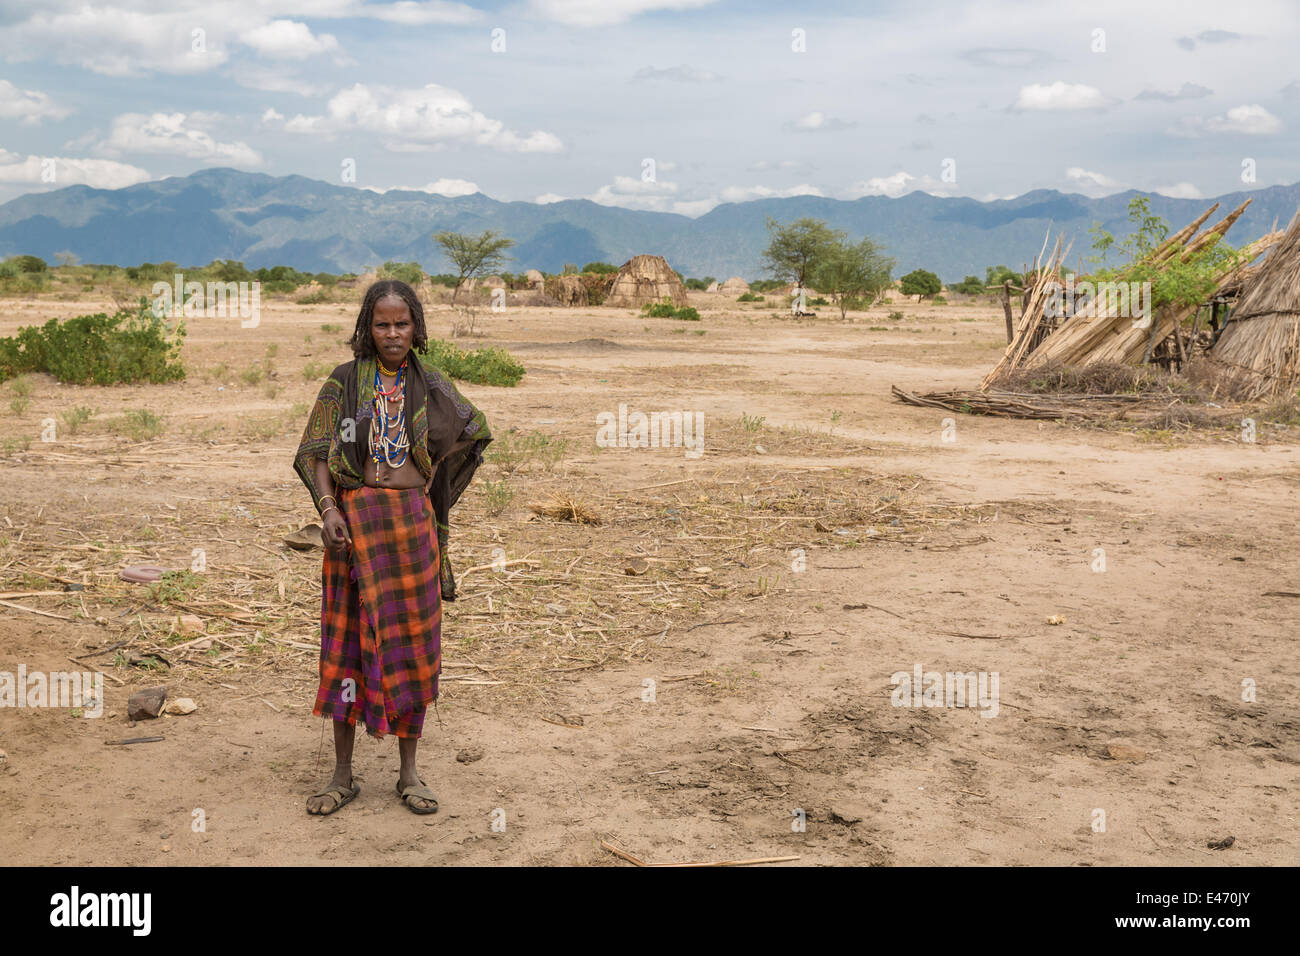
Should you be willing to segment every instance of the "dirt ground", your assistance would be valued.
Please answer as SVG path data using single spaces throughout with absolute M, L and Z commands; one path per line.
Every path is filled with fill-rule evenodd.
M 267 305 L 256 329 L 220 318 L 190 320 L 184 384 L 109 388 L 72 387 L 36 376 L 27 407 L 7 409 L 0 435 L 0 591 L 85 590 L 9 598 L 0 608 L 0 672 L 94 669 L 107 674 L 105 716 L 93 720 L 62 709 L 0 708 L 0 857 L 9 864 L 555 864 L 627 866 L 602 840 L 650 863 L 797 857 L 785 865 L 1277 865 L 1297 862 L 1300 712 L 1295 535 L 1300 466 L 1296 429 L 1262 429 L 1254 444 L 1228 432 L 1146 433 L 949 415 L 893 402 L 888 388 L 972 387 L 997 359 L 1005 339 L 997 305 L 894 303 L 842 322 L 828 310 L 801 322 L 712 296 L 696 296 L 703 322 L 645 319 L 626 309 L 520 309 L 480 314 L 478 344 L 506 346 L 528 369 L 518 388 L 461 385 L 498 437 L 542 434 L 559 453 L 486 464 L 452 515 L 452 554 L 463 597 L 444 606 L 444 692 L 420 747 L 420 769 L 442 804 L 436 816 L 413 816 L 396 799 L 396 742 L 357 737 L 358 800 L 328 818 L 307 816 L 304 799 L 327 781 L 333 760 L 323 721 L 314 717 L 321 553 L 288 551 L 279 539 L 316 516 L 290 460 L 322 375 L 344 359 L 356 305 Z M 702 413 L 705 453 L 693 459 L 681 449 L 597 448 L 596 415 L 637 408 Z M 998 674 L 997 708 L 893 706 L 891 674 L 926 671 Z M 117 580 L 125 563 L 187 568 L 199 548 L 207 567 L 187 594 L 170 596 Z M 0 302 L 0 331 L 106 307 L 90 300 Z M 160 682 L 198 711 L 127 726 L 127 695 Z M 536 517 L 527 506 L 555 494 L 583 502 L 603 518 L 596 526 Z M 113 422 L 135 408 L 164 416 L 159 436 L 135 441 Z M 185 607 L 202 617 L 210 648 L 169 630 Z M 153 648 L 169 660 L 162 673 L 129 663 Z M 79 405 L 96 411 L 69 435 L 64 416 Z M 451 314 L 432 310 L 429 333 L 445 336 Z M 148 734 L 164 741 L 115 747 L 105 743 Z M 63 428 L 55 442 L 40 441 L 43 420 Z M 478 568 L 505 554 L 506 570 Z

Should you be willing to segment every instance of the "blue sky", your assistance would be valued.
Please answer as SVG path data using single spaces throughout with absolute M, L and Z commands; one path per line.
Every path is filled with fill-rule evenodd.
M 478 191 L 502 200 L 585 198 L 615 205 L 699 215 L 722 202 L 806 192 L 838 198 L 923 191 L 989 200 L 1047 187 L 1094 196 L 1135 188 L 1194 198 L 1300 180 L 1300 73 L 1297 4 L 1269 0 L 1053 3 L 987 0 L 965 3 L 780 3 L 695 0 L 521 0 L 487 3 L 338 0 L 171 0 L 43 0 L 42 4 L 0 2 L 0 200 L 80 182 L 108 189 L 220 165 L 277 175 L 294 173 L 358 188 L 418 188 L 455 195 Z

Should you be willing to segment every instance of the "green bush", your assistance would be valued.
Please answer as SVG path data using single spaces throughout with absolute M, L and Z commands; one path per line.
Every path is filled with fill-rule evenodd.
M 979 295 L 987 292 L 985 282 L 977 276 L 971 275 L 966 275 L 961 282 L 950 284 L 950 290 L 956 292 L 969 295 Z
M 738 302 L 754 302 L 763 301 L 764 297 L 753 292 L 747 292 L 740 295 L 737 299 Z
M 617 273 L 620 267 L 604 262 L 591 262 L 584 265 L 581 271 L 585 273 L 610 274 Z
M 48 269 L 47 263 L 44 260 L 32 255 L 20 255 L 8 260 L 13 262 L 19 272 L 31 274 L 36 273 L 45 273 Z
M 900 311 L 892 311 L 888 313 L 888 318 L 893 321 L 900 321 L 904 319 L 904 314 Z
M 425 273 L 419 263 L 413 262 L 404 263 L 395 261 L 388 261 L 379 269 L 377 275 L 379 279 L 395 279 L 417 288 L 423 281 Z
M 948 300 L 942 295 L 937 295 L 933 298 L 932 303 L 936 305 L 944 305 L 948 304 Z
M 179 355 L 184 333 L 184 323 L 173 325 L 153 313 L 143 298 L 136 312 L 120 311 L 111 316 L 103 313 L 75 317 L 62 322 L 53 318 L 44 325 L 19 328 L 17 336 L 0 338 L 0 381 L 29 372 L 45 372 L 66 383 L 103 385 L 144 381 L 158 383 L 182 379 L 186 374 Z
M 328 289 L 321 288 L 300 297 L 295 300 L 296 304 L 305 305 L 310 305 L 323 303 L 332 301 Z
M 642 306 L 642 314 L 648 317 L 659 318 L 670 318 L 689 321 L 700 321 L 700 315 L 696 309 L 688 306 L 680 308 L 676 307 L 667 299 L 661 302 Z
M 525 369 L 504 349 L 497 347 L 464 350 L 452 343 L 441 339 L 430 339 L 427 346 L 425 356 L 429 364 L 451 378 L 474 383 L 514 387 L 525 374 Z

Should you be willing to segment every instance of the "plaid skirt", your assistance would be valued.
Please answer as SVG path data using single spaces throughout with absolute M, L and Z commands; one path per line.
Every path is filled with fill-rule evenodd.
M 325 551 L 322 573 L 320 684 L 313 713 L 354 724 L 360 719 L 373 736 L 420 737 L 426 705 L 437 698 L 440 657 L 441 603 L 438 544 L 431 502 L 422 488 L 394 489 L 365 486 L 337 491 L 339 507 L 345 517 L 353 545 L 341 552 Z

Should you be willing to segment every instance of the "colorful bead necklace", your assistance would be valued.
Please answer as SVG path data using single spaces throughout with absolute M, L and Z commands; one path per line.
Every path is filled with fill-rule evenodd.
M 398 468 L 405 464 L 409 450 L 409 439 L 407 435 L 404 408 L 404 382 L 408 361 L 403 361 L 396 372 L 387 370 L 379 359 L 375 375 L 375 395 L 373 405 L 374 416 L 370 432 L 370 451 L 372 460 L 377 464 L 382 462 L 394 468 Z M 391 389 L 384 389 L 381 373 L 395 376 L 396 380 Z

